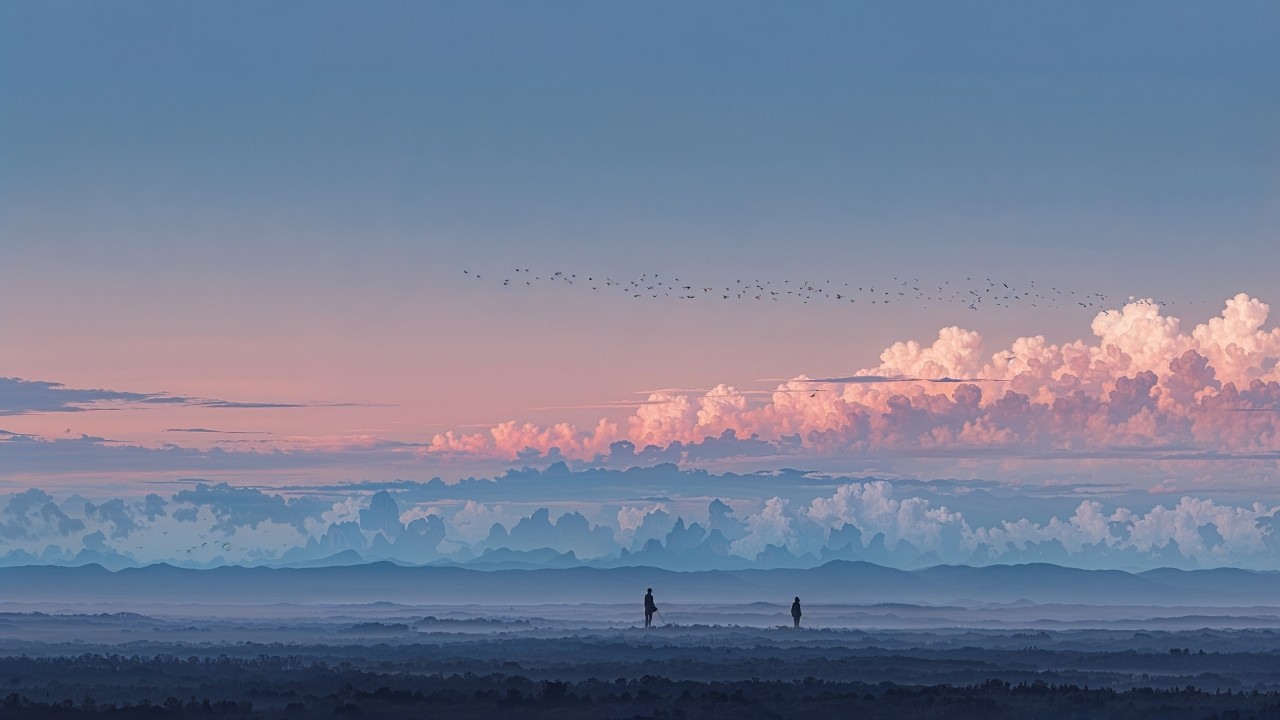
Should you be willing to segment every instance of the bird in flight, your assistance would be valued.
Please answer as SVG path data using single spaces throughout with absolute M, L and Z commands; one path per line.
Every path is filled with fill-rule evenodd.
M 827 278 L 776 278 L 735 279 L 731 285 L 722 288 L 713 282 L 699 283 L 672 273 L 664 281 L 660 273 L 642 272 L 630 280 L 602 274 L 603 282 L 595 281 L 596 274 L 584 275 L 560 269 L 533 276 L 530 267 L 515 267 L 515 273 L 524 273 L 525 291 L 531 291 L 551 285 L 562 288 L 575 285 L 607 298 L 610 290 L 633 300 L 662 300 L 669 298 L 689 301 L 720 296 L 721 301 L 769 300 L 813 307 L 828 302 L 850 303 L 859 308 L 877 304 L 887 305 L 891 302 L 930 309 L 952 306 L 971 311 L 1020 308 L 1030 311 L 1075 307 L 1090 312 L 1102 312 L 1110 298 L 1106 293 L 1078 291 L 1028 279 L 1016 280 L 968 276 L 922 282 L 918 277 L 895 277 L 892 291 L 877 290 L 875 285 Z M 1205 301 L 1150 300 L 1130 301 L 1161 307 L 1201 304 Z M 511 292 L 521 288 L 508 277 L 493 278 L 490 272 L 488 281 Z M 466 268 L 463 276 L 481 281 L 487 277 L 484 273 Z M 775 282 L 789 290 L 777 291 L 770 289 Z M 589 282 L 574 283 L 580 276 Z

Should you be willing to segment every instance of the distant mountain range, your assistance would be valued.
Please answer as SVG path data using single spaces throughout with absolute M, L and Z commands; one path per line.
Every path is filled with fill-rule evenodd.
M 360 603 L 384 601 L 413 604 L 639 603 L 646 588 L 653 587 L 660 606 L 685 602 L 748 603 L 755 601 L 786 602 L 798 594 L 808 603 L 1062 603 L 1107 605 L 1218 606 L 1280 605 L 1280 573 L 1231 569 L 1193 570 L 1160 569 L 1136 573 L 1113 570 L 1084 570 L 1048 564 L 996 565 L 981 567 L 939 565 L 917 570 L 901 570 L 860 561 L 832 561 L 810 569 L 762 568 L 681 572 L 642 566 L 607 568 L 580 567 L 484 570 L 470 567 L 406 566 L 388 562 L 362 563 L 350 554 L 322 567 L 280 568 L 227 566 L 202 570 L 161 564 L 112 571 L 95 564 L 70 567 L 40 565 L 0 568 L 0 601 L 36 602 L 169 603 L 185 604 Z

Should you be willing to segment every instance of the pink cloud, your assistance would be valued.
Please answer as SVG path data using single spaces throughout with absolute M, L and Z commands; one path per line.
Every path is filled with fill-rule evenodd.
M 608 450 L 609 444 L 619 439 L 617 424 L 602 418 L 591 431 L 581 431 L 569 423 L 560 423 L 546 427 L 527 422 L 508 421 L 499 424 L 482 433 L 458 434 L 452 431 L 435 435 L 426 450 L 426 454 L 471 455 L 489 457 L 513 458 L 530 449 L 544 453 L 556 447 L 568 457 L 593 457 Z
M 1093 337 L 1062 344 L 1048 343 L 1043 336 L 1020 337 L 1008 347 L 988 353 L 978 332 L 957 327 L 942 328 L 933 343 L 897 342 L 882 352 L 878 366 L 860 369 L 843 378 L 813 380 L 803 375 L 778 385 L 763 403 L 725 383 L 703 393 L 665 391 L 652 393 L 621 426 L 603 419 L 585 431 L 565 422 L 547 427 L 512 421 L 473 435 L 438 434 L 427 452 L 512 458 L 528 448 L 544 453 L 556 447 L 565 457 L 587 460 L 607 453 L 610 443 L 626 439 L 639 447 L 694 443 L 732 431 L 736 437 L 775 441 L 798 436 L 804 451 L 820 455 L 984 451 L 1081 452 L 1118 448 L 1173 448 L 1220 452 L 1274 451 L 1280 439 L 1280 329 L 1264 330 L 1270 307 L 1241 293 L 1227 301 L 1221 315 L 1185 331 L 1179 318 L 1163 315 L 1158 304 L 1142 299 L 1098 314 L 1091 323 Z

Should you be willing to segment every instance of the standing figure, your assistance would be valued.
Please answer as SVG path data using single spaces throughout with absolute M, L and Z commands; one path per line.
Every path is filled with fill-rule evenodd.
M 800 626 L 800 621 L 802 614 L 800 599 L 799 597 L 795 597 L 794 601 L 791 607 L 791 613 L 794 623 L 794 627 L 798 629 Z
M 652 588 L 648 588 L 644 600 L 645 628 L 651 627 L 653 615 L 657 611 L 657 607 L 654 601 Z

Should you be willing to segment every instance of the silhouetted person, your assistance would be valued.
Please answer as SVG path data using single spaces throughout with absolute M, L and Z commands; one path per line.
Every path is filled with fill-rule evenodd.
M 648 588 L 644 600 L 645 628 L 651 627 L 653 615 L 657 611 L 657 607 L 654 601 L 652 588 Z
M 791 607 L 791 614 L 793 618 L 794 627 L 798 629 L 800 625 L 800 621 L 802 614 L 800 599 L 799 597 L 795 597 L 794 601 Z

